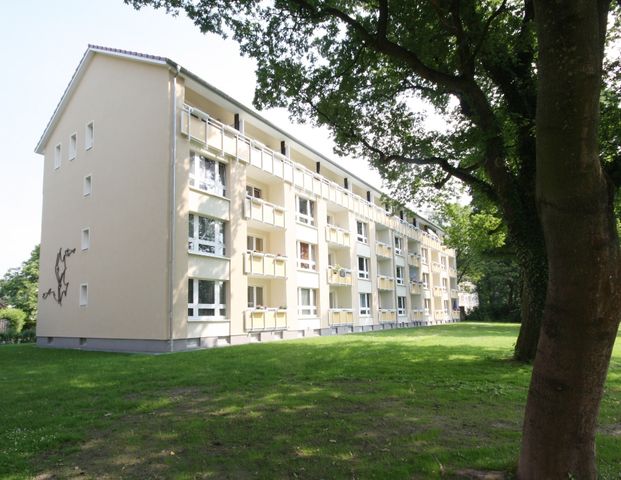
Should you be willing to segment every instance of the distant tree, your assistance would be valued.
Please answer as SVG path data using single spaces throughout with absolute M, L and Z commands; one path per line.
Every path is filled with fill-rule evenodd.
M 479 306 L 469 315 L 469 319 L 485 321 L 503 321 L 520 322 L 520 302 L 521 280 L 515 253 L 506 242 L 507 237 L 505 226 L 493 210 L 487 212 L 482 209 L 475 209 L 470 205 L 448 204 L 442 205 L 434 220 L 441 225 L 446 234 L 443 241 L 449 246 L 456 249 L 458 282 L 469 281 L 476 284 L 479 301 Z
M 39 264 L 39 258 L 40 248 L 38 244 L 32 251 L 29 259 L 23 262 L 20 267 L 9 269 L 0 281 L 0 299 L 3 299 L 5 303 L 21 310 L 26 313 L 26 327 L 31 328 L 36 322 L 38 294 Z
M 7 320 L 9 324 L 10 330 L 13 334 L 17 334 L 21 332 L 25 324 L 27 316 L 25 312 L 20 309 L 16 308 L 2 308 L 0 311 L 0 320 Z

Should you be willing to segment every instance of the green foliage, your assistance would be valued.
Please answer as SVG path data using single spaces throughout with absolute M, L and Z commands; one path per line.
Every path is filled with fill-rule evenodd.
M 32 251 L 29 259 L 22 263 L 21 267 L 8 270 L 2 279 L 0 279 L 0 298 L 9 305 L 19 309 L 27 314 L 26 325 L 31 328 L 36 322 L 38 294 L 39 261 L 40 248 L 38 244 Z
M 27 316 L 25 312 L 19 309 L 15 308 L 5 308 L 0 310 L 0 319 L 8 320 L 11 330 L 15 333 L 20 333 L 22 330 L 26 320 Z
M 34 343 L 36 340 L 36 334 L 35 330 L 29 330 L 22 330 L 21 332 L 17 333 L 11 330 L 0 334 L 0 344 L 9 344 L 30 343 Z

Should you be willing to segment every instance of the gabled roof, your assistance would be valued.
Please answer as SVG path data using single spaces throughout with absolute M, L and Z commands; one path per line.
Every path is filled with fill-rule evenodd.
M 35 153 L 44 154 L 43 149 L 56 125 L 59 118 L 71 97 L 76 87 L 79 83 L 95 53 L 101 53 L 121 57 L 129 58 L 154 64 L 165 65 L 171 63 L 167 58 L 124 50 L 111 48 L 89 44 L 87 49 L 72 76 L 41 137 L 35 148 Z

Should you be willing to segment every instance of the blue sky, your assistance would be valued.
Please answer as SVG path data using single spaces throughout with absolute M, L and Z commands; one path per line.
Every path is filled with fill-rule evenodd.
M 0 77 L 0 98 L 3 114 L 0 118 L 0 138 L 3 149 L 0 163 L 0 277 L 9 267 L 18 267 L 40 240 L 42 192 L 42 159 L 33 150 L 66 86 L 89 43 L 169 57 L 245 104 L 251 105 L 255 81 L 253 61 L 241 58 L 235 44 L 210 35 L 204 37 L 187 18 L 170 16 L 148 9 L 137 11 L 118 0 L 21 0 L 17 2 L 5 2 L 0 19 L 0 44 L 2 48 L 3 73 Z M 314 130 L 307 126 L 291 126 L 285 111 L 261 112 L 269 119 L 328 156 L 334 157 L 325 131 Z M 354 160 L 345 160 L 345 166 L 375 185 L 380 185 L 377 174 Z

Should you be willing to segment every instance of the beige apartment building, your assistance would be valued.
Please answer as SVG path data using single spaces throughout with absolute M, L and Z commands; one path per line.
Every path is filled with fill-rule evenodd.
M 126 351 L 164 352 L 270 340 L 446 323 L 458 320 L 455 254 L 441 244 L 442 232 L 430 222 L 408 210 L 388 212 L 382 204 L 381 192 L 169 59 L 89 45 L 35 150 L 44 156 L 44 172 L 39 313 L 37 332 L 39 346 Z

